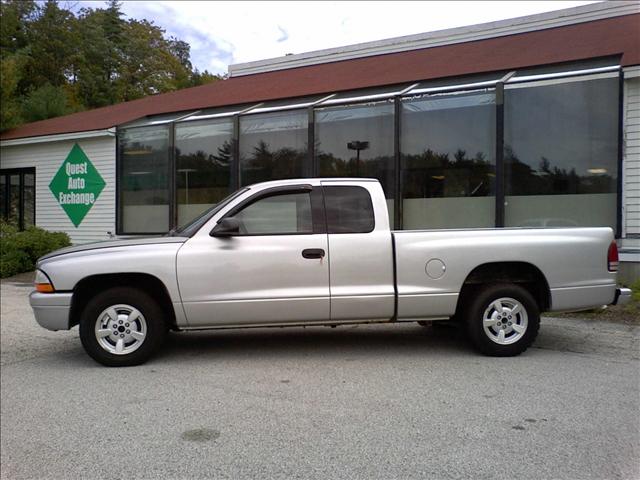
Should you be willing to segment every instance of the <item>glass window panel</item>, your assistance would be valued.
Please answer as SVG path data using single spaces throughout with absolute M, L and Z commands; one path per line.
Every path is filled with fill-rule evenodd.
M 19 227 L 20 199 L 20 174 L 13 174 L 9 176 L 9 187 L 8 210 L 8 222 L 13 224 Z
M 315 147 L 320 177 L 361 177 L 376 178 L 380 181 L 385 192 L 391 222 L 393 226 L 393 201 L 395 197 L 394 178 L 394 106 L 392 101 L 315 109 Z
M 505 147 L 506 195 L 505 222 L 507 226 L 611 226 L 616 227 L 618 143 L 618 78 L 600 78 L 587 80 L 564 82 L 560 81 L 526 85 L 505 90 Z
M 375 223 L 373 208 L 370 195 L 367 190 L 361 187 L 345 186 L 329 186 L 324 188 L 324 197 L 326 209 L 327 226 L 327 230 L 329 234 L 342 233 L 366 233 L 370 232 L 374 229 Z
M 445 90 L 468 90 L 475 87 L 468 87 L 476 85 L 475 89 L 484 88 L 490 88 L 510 71 L 502 71 L 485 74 L 468 75 L 461 77 L 450 77 L 431 80 L 420 82 L 418 86 L 411 90 L 408 94 L 417 93 L 424 90 L 440 89 Z
M 168 114 L 144 117 L 133 121 L 123 126 L 123 128 L 129 128 L 147 126 L 151 126 L 169 123 L 186 116 L 191 112 L 176 112 Z M 194 115 L 197 111 L 193 111 Z
M 6 209 L 6 205 L 7 199 L 6 197 L 8 193 L 7 182 L 7 175 L 0 175 L 0 220 L 6 220 L 7 213 Z
M 121 191 L 121 217 L 123 233 L 159 233 L 169 231 L 169 126 L 163 126 L 121 130 L 119 139 L 121 150 L 121 160 L 119 176 L 119 183 Z
M 256 235 L 309 233 L 313 232 L 310 193 L 302 192 L 265 197 L 253 203 L 234 215 L 241 223 L 240 232 L 244 234 Z
M 284 110 L 289 109 L 297 109 L 309 106 L 318 101 L 328 96 L 329 95 L 317 95 L 313 96 L 309 96 L 293 98 L 289 98 L 267 102 L 256 108 L 250 110 L 250 114 L 255 114 L 268 111 L 272 109 Z
M 202 110 L 178 121 L 177 123 L 196 121 L 200 121 L 202 120 L 223 117 L 231 117 L 257 104 L 255 103 L 251 104 L 247 104 L 228 106 Z
M 565 62 L 560 64 L 556 64 L 526 68 L 521 68 L 517 69 L 515 74 L 511 81 L 516 80 L 522 77 L 526 77 L 534 75 L 551 75 L 560 73 L 594 69 L 619 65 L 621 59 L 617 56 L 613 56 L 611 57 L 603 57 L 594 59 L 574 61 L 575 62 Z
M 23 228 L 27 228 L 35 224 L 35 173 L 24 173 L 23 178 L 24 182 L 23 189 Z
M 279 179 L 296 178 L 305 176 L 305 163 L 308 157 L 307 149 L 308 133 L 308 113 L 304 111 L 290 111 L 240 116 L 240 151 L 241 185 L 247 185 L 259 182 Z
M 439 95 L 403 99 L 401 113 L 401 145 L 403 174 L 403 225 L 404 229 L 427 228 L 432 229 L 451 228 L 491 227 L 495 225 L 495 95 L 493 91 L 485 93 Z
M 376 96 L 392 96 L 399 93 L 413 84 L 400 84 L 402 85 L 397 85 L 378 87 L 364 89 L 339 92 L 326 102 L 329 104 L 341 101 L 348 102 L 361 97 Z
M 177 206 L 178 222 L 179 226 L 185 225 L 200 214 L 226 197 L 231 192 L 231 171 L 233 132 L 233 122 L 229 119 L 212 121 L 188 122 L 177 124 L 175 129 Z

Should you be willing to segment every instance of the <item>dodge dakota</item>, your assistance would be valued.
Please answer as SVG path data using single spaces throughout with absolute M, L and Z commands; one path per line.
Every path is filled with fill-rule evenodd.
M 618 252 L 611 228 L 522 228 L 390 231 L 386 197 L 378 181 L 367 179 L 299 179 L 261 183 L 238 190 L 188 224 L 163 237 L 107 241 L 61 249 L 39 259 L 34 290 L 29 299 L 39 325 L 50 330 L 67 330 L 78 324 L 82 344 L 90 357 L 107 366 L 139 365 L 158 351 L 168 331 L 277 326 L 337 325 L 363 323 L 429 322 L 435 320 L 454 320 L 463 325 L 473 345 L 484 355 L 511 356 L 522 353 L 535 340 L 540 324 L 540 312 L 576 310 L 629 301 L 631 290 L 616 287 Z

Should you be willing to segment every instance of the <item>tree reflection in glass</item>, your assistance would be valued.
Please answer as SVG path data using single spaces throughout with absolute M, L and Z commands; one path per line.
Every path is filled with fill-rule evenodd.
M 178 226 L 186 224 L 202 212 L 227 196 L 231 189 L 231 170 L 233 125 L 230 119 L 177 123 L 175 135 L 176 159 L 176 188 L 178 215 Z
M 302 177 L 306 176 L 307 169 L 305 163 L 308 157 L 307 150 L 307 132 L 308 116 L 306 111 L 296 111 L 276 112 L 243 116 L 240 120 L 240 152 L 241 184 L 243 185 L 272 180 Z
M 494 225 L 495 157 L 495 93 L 489 92 L 426 96 L 419 96 L 402 100 L 401 135 L 403 194 L 403 218 L 404 228 L 445 228 L 490 227 Z

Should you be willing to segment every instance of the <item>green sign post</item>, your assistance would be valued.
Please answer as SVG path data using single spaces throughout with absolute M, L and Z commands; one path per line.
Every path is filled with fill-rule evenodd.
M 93 205 L 106 185 L 105 181 L 78 144 L 75 144 L 52 180 L 49 187 L 59 203 L 74 225 L 78 227 Z

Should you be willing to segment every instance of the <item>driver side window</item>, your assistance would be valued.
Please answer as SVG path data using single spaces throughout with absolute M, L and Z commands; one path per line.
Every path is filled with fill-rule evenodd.
M 240 235 L 250 235 L 295 234 L 313 234 L 313 227 L 310 192 L 296 192 L 290 193 L 278 194 L 260 198 L 233 216 L 240 221 Z

